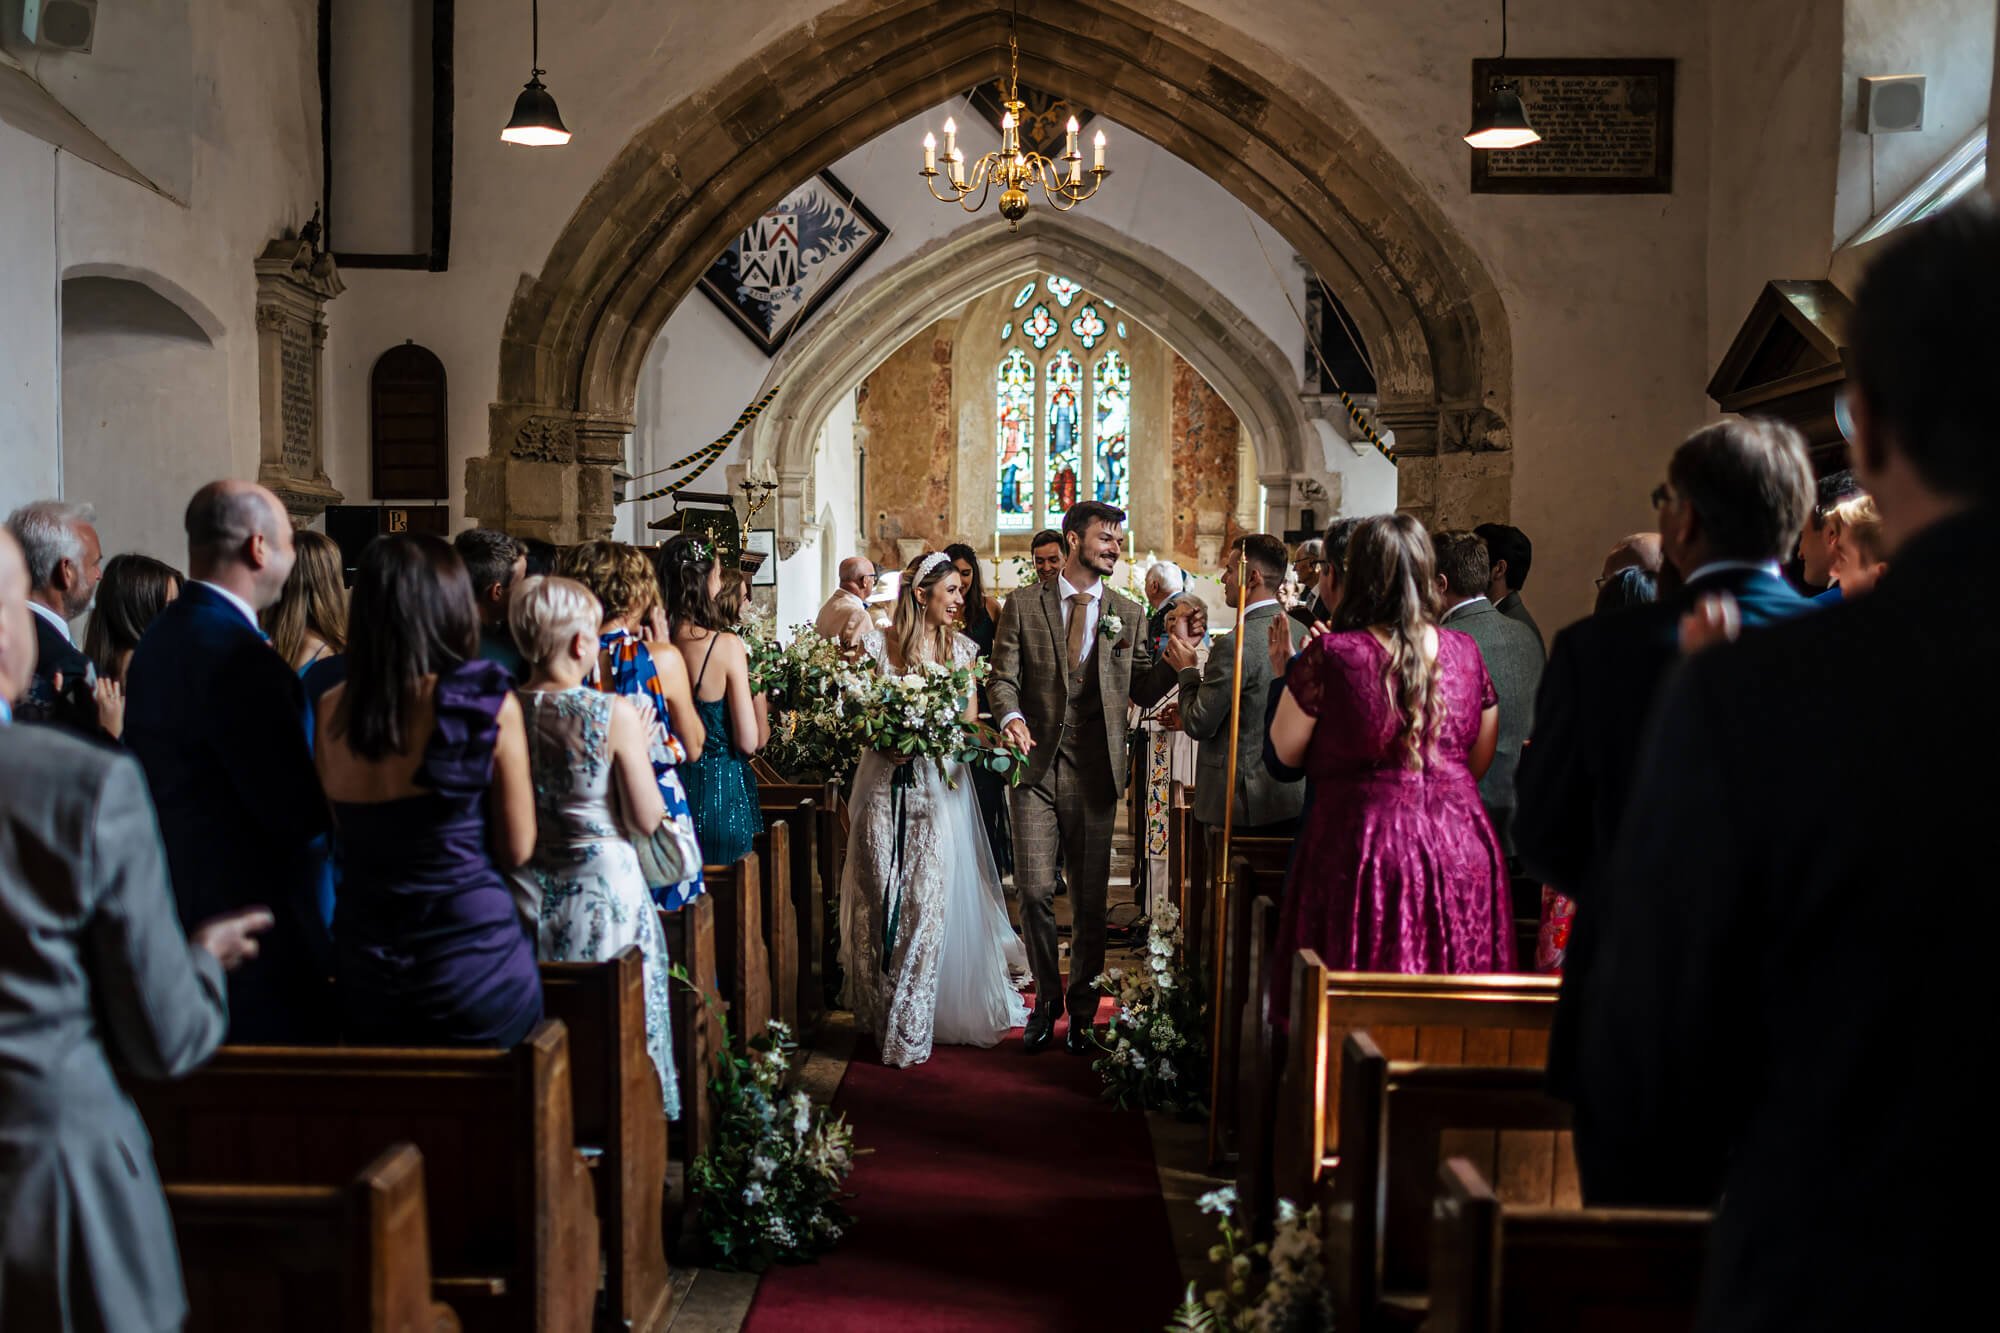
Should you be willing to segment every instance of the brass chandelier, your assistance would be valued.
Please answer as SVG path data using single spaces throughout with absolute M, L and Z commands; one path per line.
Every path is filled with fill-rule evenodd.
M 939 169 L 936 137 L 928 132 L 924 135 L 922 176 L 933 197 L 943 203 L 956 203 L 969 214 L 982 211 L 994 186 L 999 186 L 998 209 L 1013 231 L 1031 205 L 1030 188 L 1039 187 L 1048 205 L 1065 213 L 1095 194 L 1111 171 L 1105 164 L 1106 137 L 1101 129 L 1094 135 L 1094 159 L 1087 188 L 1083 180 L 1083 159 L 1078 147 L 1079 124 L 1074 114 L 1068 119 L 1065 152 L 1056 160 L 1031 149 L 1023 150 L 1020 138 L 1025 103 L 1020 99 L 1018 83 L 1018 43 L 1010 24 L 1010 72 L 1001 125 L 1001 148 L 984 154 L 967 170 L 963 153 L 956 144 L 957 128 L 952 118 L 945 120 L 944 167 Z M 940 193 L 935 181 L 942 174 L 948 193 Z

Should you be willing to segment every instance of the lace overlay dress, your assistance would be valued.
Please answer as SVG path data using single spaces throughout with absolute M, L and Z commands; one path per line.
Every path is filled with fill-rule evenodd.
M 658 917 L 636 855 L 610 805 L 614 769 L 610 748 L 611 697 L 586 686 L 558 692 L 519 692 L 527 734 L 536 805 L 537 844 L 533 859 L 510 875 L 519 905 L 537 922 L 538 958 L 550 962 L 605 962 L 630 943 L 639 945 L 643 961 L 647 1045 L 659 1079 L 667 1117 L 679 1119 L 680 1105 L 670 1026 L 669 957 Z
M 904 1067 L 927 1060 L 935 1043 L 991 1046 L 1025 1020 L 1025 1007 L 1010 978 L 1026 972 L 1025 951 L 1007 916 L 999 878 L 968 772 L 963 764 L 950 766 L 955 789 L 934 763 L 916 760 L 913 784 L 902 791 L 902 859 L 896 864 L 897 806 L 891 780 L 895 766 L 872 752 L 859 763 L 851 795 L 852 831 L 841 896 L 841 961 L 846 979 L 843 1000 L 863 1030 L 874 1033 L 885 1065 Z M 871 631 L 861 643 L 877 670 L 889 671 L 885 638 Z M 976 645 L 961 634 L 954 642 L 955 665 L 965 666 L 977 655 Z M 885 939 L 892 910 L 896 921 L 893 939 Z

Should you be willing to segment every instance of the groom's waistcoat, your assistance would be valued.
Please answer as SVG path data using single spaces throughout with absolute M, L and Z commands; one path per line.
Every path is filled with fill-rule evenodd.
M 1059 759 L 1069 764 L 1092 790 L 1103 788 L 1098 794 L 1116 797 L 1111 781 L 1101 678 L 1094 652 L 1076 670 L 1066 673 L 1067 696 L 1062 737 L 1057 749 Z M 1101 642 L 1097 650 L 1110 651 Z

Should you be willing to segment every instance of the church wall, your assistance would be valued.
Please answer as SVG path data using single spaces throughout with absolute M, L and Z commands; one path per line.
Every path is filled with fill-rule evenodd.
M 953 538 L 951 494 L 957 454 L 957 434 L 952 405 L 953 338 L 958 324 L 946 319 L 915 335 L 867 377 L 856 396 L 858 423 L 866 438 L 866 554 L 879 565 L 899 570 L 906 562 L 905 545 L 915 552 L 938 548 Z
M 0 256 L 0 309 L 6 313 L 0 320 L 0 517 L 21 503 L 54 494 L 60 481 L 59 313 L 58 308 L 59 265 L 56 246 L 55 191 L 56 152 L 48 145 L 0 121 Z
M 1238 530 L 1232 526 L 1239 506 L 1238 421 L 1225 402 L 1186 362 L 1177 357 L 1172 360 L 1170 386 L 1173 449 L 1171 499 L 1173 554 L 1190 572 L 1214 573 L 1221 550 Z

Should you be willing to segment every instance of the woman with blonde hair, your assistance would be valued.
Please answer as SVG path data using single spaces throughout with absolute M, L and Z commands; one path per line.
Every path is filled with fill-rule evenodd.
M 900 1068 L 925 1061 L 936 1043 L 992 1046 L 1027 1017 L 1009 976 L 1026 971 L 1026 952 L 1009 921 L 999 878 L 964 765 L 913 763 L 903 756 L 863 755 L 851 791 L 852 832 L 841 891 L 841 961 L 846 979 L 843 998 L 862 1028 L 873 1033 L 882 1063 Z M 864 661 L 888 676 L 969 667 L 977 660 L 977 644 L 953 628 L 964 606 L 964 580 L 945 552 L 933 552 L 914 561 L 901 579 L 891 631 L 870 630 L 861 639 Z M 976 720 L 977 698 L 969 689 L 963 704 L 967 721 Z
M 337 543 L 323 533 L 305 529 L 295 534 L 296 561 L 277 602 L 262 615 L 262 626 L 277 651 L 301 676 L 314 664 L 345 651 L 348 637 L 348 599 L 343 580 L 343 559 Z
M 530 576 L 510 596 L 508 627 L 529 671 L 515 695 L 522 708 L 535 797 L 537 840 L 532 858 L 508 875 L 543 962 L 605 962 L 627 945 L 638 944 L 642 955 L 646 1037 L 668 1118 L 679 1119 L 680 1107 L 670 1028 L 668 950 L 632 840 L 648 838 L 667 813 L 650 765 L 651 741 L 637 709 L 627 699 L 585 685 L 598 666 L 601 608 L 595 596 L 581 584 L 565 578 Z
M 662 603 L 652 564 L 637 547 L 610 541 L 589 541 L 564 551 L 560 561 L 561 574 L 585 586 L 599 602 L 602 614 L 595 678 L 597 689 L 633 700 L 649 737 L 649 760 L 668 819 L 691 822 L 692 814 L 680 767 L 698 760 L 706 744 L 706 731 L 694 702 L 683 658 L 669 641 L 646 637 L 645 630 Z M 658 905 L 671 910 L 683 906 L 704 891 L 698 876 L 653 894 Z
M 1833 580 L 1840 588 L 1843 600 L 1869 592 L 1888 567 L 1880 513 L 1872 497 L 1864 494 L 1840 501 L 1825 513 L 1824 529 L 1833 552 L 1830 569 Z
M 1439 627 L 1434 553 L 1422 525 L 1406 514 L 1363 519 L 1349 540 L 1331 632 L 1309 640 L 1289 668 L 1269 740 L 1284 765 L 1304 768 L 1315 784 L 1315 798 L 1305 819 L 1273 957 L 1290 960 L 1300 948 L 1312 948 L 1333 969 L 1409 973 L 1485 973 L 1513 969 L 1513 925 L 1504 857 L 1476 789 L 1498 746 L 1498 698 L 1475 642 L 1465 634 Z M 1289 1013 L 1289 967 L 1276 967 L 1271 978 L 1271 1015 L 1281 1025 Z

